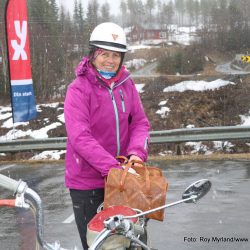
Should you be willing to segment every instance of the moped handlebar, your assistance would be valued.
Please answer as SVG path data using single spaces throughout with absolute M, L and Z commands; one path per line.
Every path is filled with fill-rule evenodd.
M 126 222 L 131 223 L 131 219 L 140 217 L 157 211 L 163 209 L 183 203 L 189 203 L 193 202 L 194 203 L 208 193 L 212 185 L 210 181 L 206 179 L 201 179 L 191 184 L 184 192 L 181 200 L 168 204 L 149 210 L 142 212 L 140 212 L 132 216 L 116 215 L 109 218 L 104 221 L 105 230 L 109 230 L 113 231 L 118 228 L 124 233 L 124 235 L 140 245 L 144 249 L 151 249 L 142 242 L 137 238 L 135 236 L 134 231 L 138 229 L 134 228 L 126 228 Z M 94 242 L 90 249 L 91 250 L 95 250 L 102 242 L 108 236 L 108 232 L 102 231 Z
M 16 201 L 19 197 L 20 199 L 19 204 L 15 204 L 15 206 L 17 206 L 25 208 L 30 208 L 28 207 L 34 208 L 36 215 L 36 220 L 37 238 L 39 243 L 44 249 L 49 250 L 54 250 L 55 248 L 44 240 L 44 217 L 43 213 L 42 202 L 39 195 L 33 190 L 29 188 L 27 184 L 23 181 L 21 180 L 17 181 L 4 175 L 0 174 L 0 186 L 1 186 L 15 193 L 13 194 L 17 196 Z M 25 202 L 24 199 L 24 194 L 26 197 Z
M 185 202 L 188 203 L 195 202 L 205 195 L 209 191 L 211 187 L 211 182 L 206 179 L 202 179 L 190 185 L 184 192 L 181 200 L 168 204 L 146 211 L 137 213 L 136 215 L 131 216 L 115 215 L 119 218 L 118 222 L 116 219 L 117 224 L 113 224 L 111 219 L 115 217 L 110 217 L 111 221 L 107 221 L 104 229 L 95 240 L 91 247 L 88 249 L 95 250 L 107 237 L 113 233 L 114 229 L 119 228 L 121 229 L 121 231 L 127 232 L 126 237 L 139 244 L 144 249 L 150 249 L 145 244 L 135 237 L 133 231 L 140 230 L 142 229 L 134 227 L 132 231 L 130 225 L 131 222 L 129 220 L 133 218 L 137 218 L 157 211 L 163 209 Z M 37 237 L 40 244 L 44 249 L 50 250 L 55 249 L 51 244 L 48 244 L 44 239 L 44 231 L 43 233 L 44 226 L 43 215 L 42 202 L 39 196 L 36 192 L 29 188 L 25 181 L 21 180 L 17 181 L 8 177 L 4 175 L 0 174 L 0 186 L 1 186 L 11 191 L 13 191 L 16 196 L 22 196 L 26 195 L 28 199 L 27 201 L 30 206 L 36 208 Z M 25 208 L 25 203 L 21 206 Z M 60 245 L 56 248 L 59 249 Z M 131 235 L 128 235 L 130 231 Z
M 1 186 L 9 190 L 14 192 L 15 193 L 24 193 L 25 189 L 27 188 L 27 184 L 21 180 L 17 181 L 8 177 L 4 175 L 0 174 L 0 186 Z
M 139 244 L 144 249 L 150 249 L 149 247 L 142 242 L 134 235 L 135 231 L 139 234 L 143 234 L 144 231 L 142 227 L 138 225 L 137 227 L 133 227 L 132 232 L 131 229 L 131 219 L 141 217 L 143 216 L 165 208 L 173 206 L 184 202 L 188 202 L 197 198 L 197 195 L 192 195 L 191 197 L 174 202 L 173 203 L 158 207 L 157 208 L 138 213 L 134 215 L 130 216 L 117 215 L 110 217 L 104 221 L 104 229 L 97 237 L 94 242 L 89 249 L 90 250 L 94 250 L 98 249 L 98 247 L 114 230 L 119 229 L 124 233 L 126 233 L 126 237 L 130 238 L 133 241 Z

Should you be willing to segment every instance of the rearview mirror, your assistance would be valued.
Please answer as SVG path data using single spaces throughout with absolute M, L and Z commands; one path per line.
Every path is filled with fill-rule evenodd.
M 189 203 L 195 202 L 204 196 L 208 193 L 212 185 L 210 181 L 206 179 L 201 179 L 203 180 L 199 180 L 193 183 L 188 187 L 187 187 L 182 196 L 182 199 L 187 199 L 192 197 L 193 195 L 193 199 L 190 199 L 184 202 Z

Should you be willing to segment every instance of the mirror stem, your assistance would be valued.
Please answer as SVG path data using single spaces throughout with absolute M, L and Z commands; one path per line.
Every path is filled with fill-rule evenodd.
M 191 197 L 184 199 L 168 204 L 162 205 L 164 206 L 159 207 L 149 210 L 146 211 L 132 216 L 125 216 L 122 218 L 126 219 L 130 219 L 135 218 L 149 214 L 160 210 L 163 209 L 177 205 L 181 203 L 186 202 L 192 200 L 195 204 L 196 202 L 197 195 L 192 195 Z

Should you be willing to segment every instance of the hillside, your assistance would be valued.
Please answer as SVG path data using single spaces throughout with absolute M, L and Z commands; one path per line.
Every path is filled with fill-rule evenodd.
M 214 70 L 216 66 L 214 60 L 205 65 L 204 71 L 194 76 L 167 76 L 135 78 L 136 84 L 145 84 L 141 96 L 144 107 L 151 124 L 151 130 L 163 130 L 190 127 L 229 126 L 238 125 L 244 122 L 244 116 L 248 117 L 250 109 L 249 95 L 250 91 L 250 76 L 246 75 L 223 75 Z M 20 135 L 12 137 L 25 138 L 34 137 L 34 131 L 40 131 L 37 133 L 43 133 L 39 129 L 44 128 L 48 137 L 62 137 L 66 136 L 63 119 L 62 120 L 63 108 L 63 99 L 54 105 L 39 105 L 39 113 L 36 120 L 30 121 L 29 125 L 25 124 L 14 127 Z M 247 141 L 225 142 L 205 142 L 194 144 L 183 144 L 181 148 L 183 154 L 195 153 L 196 154 L 204 154 L 214 152 L 236 153 L 241 152 L 249 152 L 249 145 Z M 218 79 L 227 80 L 232 83 L 220 88 L 211 90 L 197 91 L 190 90 L 182 92 L 177 91 L 171 92 L 162 92 L 167 87 L 172 86 L 180 82 L 192 80 L 194 85 L 196 81 L 204 80 L 210 82 Z M 2 141 L 10 137 L 10 133 L 15 134 L 11 126 L 5 125 L 10 119 L 10 107 L 9 110 L 4 109 L 0 110 L 0 140 Z M 150 149 L 151 154 L 176 154 L 176 145 L 171 144 L 167 145 L 153 145 Z M 1 155 L 0 159 L 8 159 L 11 155 Z M 19 131 L 29 131 L 31 132 L 22 136 Z M 26 157 L 30 157 L 34 154 L 30 153 Z
M 163 89 L 181 81 L 190 80 L 186 78 L 182 79 L 156 78 L 151 80 L 147 79 L 142 80 L 146 83 L 144 88 L 145 92 L 142 94 L 142 98 L 146 111 L 151 123 L 152 130 L 161 130 L 182 128 L 189 127 L 231 126 L 238 125 L 244 123 L 244 116 L 248 117 L 250 108 L 249 98 L 250 84 L 250 76 L 232 76 L 228 76 L 223 79 L 227 79 L 235 83 L 220 88 L 216 90 L 199 91 L 171 92 L 163 92 Z M 217 151 L 234 152 L 249 152 L 249 145 L 241 141 L 239 142 L 232 142 L 238 146 L 227 148 L 222 147 Z M 166 102 L 168 112 L 164 113 L 156 114 L 159 109 L 164 111 L 161 106 L 161 102 Z M 199 153 L 206 153 L 207 147 L 212 148 L 214 147 L 213 142 L 203 144 L 207 146 L 204 150 L 200 146 Z M 164 151 L 174 151 L 175 145 L 168 145 Z M 184 148 L 183 151 L 189 152 L 193 149 Z M 160 149 L 158 148 L 153 150 L 154 154 Z M 210 81 L 216 78 L 209 77 Z M 204 78 L 207 80 L 208 76 Z

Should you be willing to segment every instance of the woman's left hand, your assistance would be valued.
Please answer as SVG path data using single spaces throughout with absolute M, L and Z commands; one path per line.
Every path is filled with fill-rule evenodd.
M 143 162 L 143 160 L 139 157 L 135 155 L 131 155 L 129 159 L 129 162 L 134 161 L 139 161 Z M 132 165 L 137 166 L 141 166 L 141 164 L 139 163 L 135 163 Z

